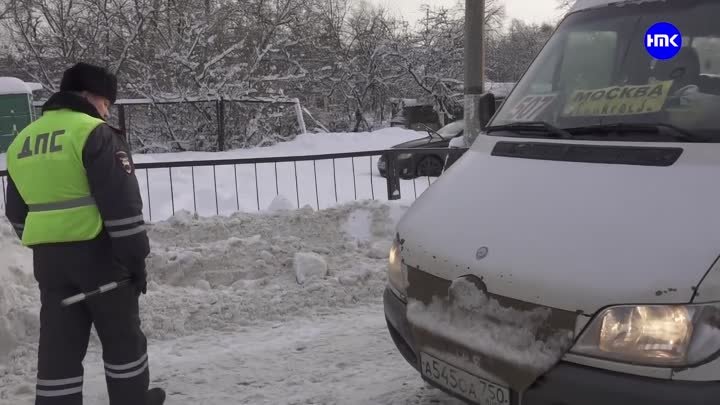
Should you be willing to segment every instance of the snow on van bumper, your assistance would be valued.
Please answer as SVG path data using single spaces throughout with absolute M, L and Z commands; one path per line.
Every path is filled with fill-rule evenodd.
M 522 403 L 513 405 L 569 405 L 648 404 L 659 405 L 670 404 L 696 405 L 714 403 L 720 396 L 720 382 L 693 382 L 665 380 L 638 376 L 573 364 L 562 360 L 536 381 L 522 396 Z M 419 371 L 418 352 L 413 340 L 410 324 L 407 317 L 407 305 L 388 287 L 384 294 L 384 308 L 390 334 L 399 351 L 410 365 Z

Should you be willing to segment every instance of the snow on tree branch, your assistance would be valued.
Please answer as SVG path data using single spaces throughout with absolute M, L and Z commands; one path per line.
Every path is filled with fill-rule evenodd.
M 120 76 L 121 98 L 139 97 L 157 101 L 170 100 L 233 98 L 250 95 L 271 98 L 298 97 L 314 127 L 324 131 L 375 129 L 392 118 L 393 100 L 410 98 L 434 105 L 436 110 L 452 120 L 462 113 L 464 66 L 464 11 L 461 4 L 453 8 L 435 8 L 419 4 L 424 16 L 415 25 L 360 0 L 93 0 L 0 0 L 0 23 L 7 34 L 8 70 L 43 84 L 47 92 L 55 91 L 63 70 L 79 60 L 108 66 Z M 217 114 L 214 101 L 183 106 L 157 105 L 128 108 L 126 119 L 136 146 L 144 150 L 211 149 L 216 146 Z M 504 30 L 505 13 L 502 0 L 487 0 L 485 21 L 487 26 L 486 73 L 491 81 L 516 81 L 552 31 L 547 25 L 530 25 L 514 21 Z M 294 120 L 278 106 L 231 105 L 227 113 L 228 143 L 238 146 L 289 138 Z

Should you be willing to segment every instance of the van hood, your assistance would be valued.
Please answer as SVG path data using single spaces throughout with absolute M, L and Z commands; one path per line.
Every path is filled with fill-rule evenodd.
M 636 146 L 657 146 L 680 147 L 684 150 L 677 162 L 667 167 L 540 160 L 492 156 L 491 152 L 497 141 L 524 142 L 517 138 L 500 138 L 481 135 L 467 152 L 417 200 L 398 225 L 398 233 L 403 245 L 402 258 L 407 265 L 447 280 L 473 275 L 482 279 L 490 293 L 557 309 L 591 314 L 606 306 L 619 304 L 686 303 L 691 301 L 694 290 L 720 253 L 720 194 L 717 177 L 720 160 L 720 144 L 632 144 Z M 625 145 L 629 144 L 583 142 L 580 144 Z

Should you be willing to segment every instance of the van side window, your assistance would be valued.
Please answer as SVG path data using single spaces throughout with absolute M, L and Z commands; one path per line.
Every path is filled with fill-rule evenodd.
M 697 85 L 700 91 L 707 94 L 720 95 L 720 38 L 716 37 L 697 37 L 692 39 L 692 46 L 698 55 L 700 68 L 700 74 Z
M 700 60 L 700 71 L 702 75 L 720 76 L 720 38 L 710 37 L 695 37 L 692 42 L 692 46 L 698 53 Z

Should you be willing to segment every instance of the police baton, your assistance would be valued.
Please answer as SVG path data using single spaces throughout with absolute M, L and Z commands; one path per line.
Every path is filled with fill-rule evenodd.
M 124 279 L 119 281 L 106 284 L 101 286 L 97 289 L 91 292 L 81 293 L 67 298 L 61 301 L 61 305 L 64 307 L 83 301 L 90 297 L 108 292 L 127 285 L 131 284 L 131 279 Z

